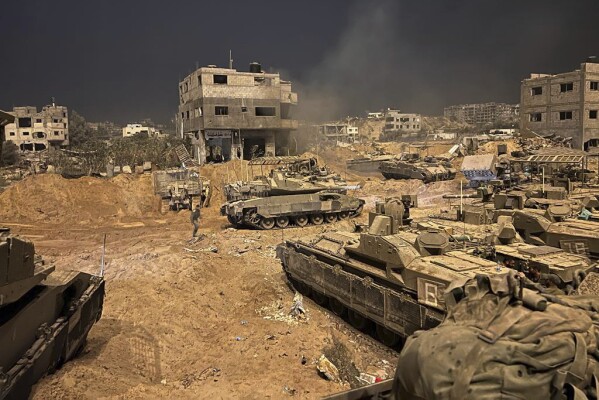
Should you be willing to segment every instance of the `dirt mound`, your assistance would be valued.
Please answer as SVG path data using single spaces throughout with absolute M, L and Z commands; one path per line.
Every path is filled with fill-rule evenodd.
M 31 175 L 0 193 L 0 220 L 9 221 L 30 222 L 39 221 L 84 224 L 94 220 L 95 224 L 110 221 L 128 222 L 130 220 L 157 214 L 159 204 L 154 195 L 150 175 L 120 175 L 111 179 L 84 177 L 77 179 L 67 179 L 55 174 Z

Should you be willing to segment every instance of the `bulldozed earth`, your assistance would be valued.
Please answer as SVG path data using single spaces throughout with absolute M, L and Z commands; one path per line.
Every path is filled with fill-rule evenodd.
M 384 378 L 393 374 L 398 355 L 308 299 L 303 300 L 304 314 L 297 317 L 289 316 L 295 293 L 287 282 L 275 253 L 275 246 L 283 240 L 331 230 L 352 230 L 354 222 L 342 221 L 328 225 L 267 231 L 235 230 L 219 212 L 222 183 L 248 175 L 247 166 L 232 162 L 222 165 L 207 165 L 201 173 L 211 180 L 214 189 L 211 206 L 202 210 L 201 227 L 202 240 L 192 243 L 189 211 L 160 213 L 160 200 L 153 195 L 151 175 L 122 175 L 109 179 L 88 177 L 67 179 L 51 174 L 29 176 L 0 193 L 0 224 L 34 241 L 37 251 L 60 268 L 99 273 L 103 239 L 106 234 L 106 297 L 103 316 L 90 332 L 87 345 L 80 356 L 39 382 L 33 393 L 34 399 L 127 398 L 279 398 L 290 396 L 315 398 L 347 389 L 361 371 Z M 366 200 L 366 211 L 385 198 L 402 194 L 418 194 L 421 209 L 413 210 L 420 216 L 439 209 L 443 194 L 459 192 L 459 181 L 436 182 L 425 186 L 419 181 L 390 181 L 343 172 L 342 161 L 347 158 L 341 148 L 335 158 L 325 161 L 349 180 L 361 181 L 364 188 L 354 194 Z M 330 382 L 318 374 L 316 363 L 322 354 L 327 354 L 338 367 L 345 382 Z M 357 219 L 363 223 L 367 221 L 366 212 Z

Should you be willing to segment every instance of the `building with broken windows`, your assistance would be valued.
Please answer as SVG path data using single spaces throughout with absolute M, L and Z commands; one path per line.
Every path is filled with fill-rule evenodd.
M 572 138 L 572 147 L 580 149 L 599 146 L 599 121 L 598 117 L 599 103 L 599 61 L 591 57 L 587 62 L 581 64 L 580 68 L 574 71 L 552 75 L 546 74 L 531 74 L 530 78 L 523 80 L 521 84 L 521 113 L 520 126 L 523 134 L 531 133 L 544 136 L 553 135 Z
M 403 113 L 399 110 L 391 109 L 387 109 L 385 113 L 385 124 L 383 128 L 383 137 L 388 138 L 397 138 L 417 136 L 421 130 L 421 114 Z
M 290 133 L 298 127 L 298 121 L 293 119 L 293 109 L 297 104 L 297 94 L 292 91 L 290 82 L 282 80 L 278 73 L 265 73 L 259 63 L 251 63 L 248 71 L 238 71 L 232 68 L 218 68 L 214 66 L 201 67 L 183 79 L 179 84 L 179 110 L 176 120 L 178 133 L 182 136 L 187 135 L 193 137 L 195 152 L 194 157 L 201 163 L 212 161 L 236 159 L 250 159 L 257 156 L 287 155 L 288 142 Z
M 15 118 L 14 122 L 5 126 L 5 140 L 14 142 L 18 146 L 21 151 L 40 151 L 48 149 L 49 147 L 58 148 L 64 148 L 69 144 L 68 125 L 68 114 L 67 107 L 53 104 L 44 106 L 39 113 L 36 107 L 30 106 L 18 107 L 14 107 L 11 113 Z
M 319 134 L 327 140 L 346 143 L 353 143 L 359 139 L 359 128 L 355 126 L 350 123 L 338 122 L 333 123 L 329 123 L 318 125 Z
M 458 122 L 479 125 L 485 125 L 494 124 L 500 122 L 504 122 L 517 121 L 518 119 L 520 108 L 519 104 L 511 104 L 490 102 L 488 103 L 479 103 L 454 105 L 444 108 L 444 117 L 449 118 Z

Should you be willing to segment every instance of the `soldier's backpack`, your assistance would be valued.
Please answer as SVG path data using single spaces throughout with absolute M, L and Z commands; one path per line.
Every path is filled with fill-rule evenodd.
M 524 288 L 518 276 L 512 271 L 507 275 L 492 277 L 479 275 L 474 279 L 455 283 L 448 287 L 445 296 L 448 315 L 439 326 L 431 330 L 418 332 L 408 339 L 399 359 L 394 385 L 394 391 L 397 399 L 552 399 L 597 399 L 596 378 L 599 374 L 598 328 L 599 318 L 599 298 L 595 296 L 568 296 L 543 294 Z

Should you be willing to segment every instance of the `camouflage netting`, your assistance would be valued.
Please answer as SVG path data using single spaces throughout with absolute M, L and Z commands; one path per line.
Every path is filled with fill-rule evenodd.
M 599 354 L 597 347 L 599 296 L 557 296 L 538 293 L 521 287 L 516 274 L 492 278 L 481 276 L 449 287 L 446 293 L 448 315 L 443 323 L 432 330 L 418 332 L 408 340 L 400 356 L 394 390 L 400 399 L 597 399 L 595 381 L 599 371 Z

